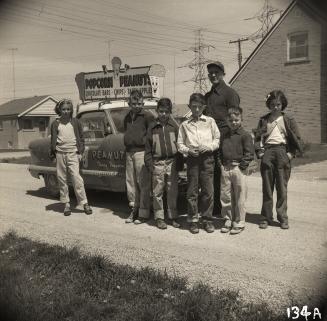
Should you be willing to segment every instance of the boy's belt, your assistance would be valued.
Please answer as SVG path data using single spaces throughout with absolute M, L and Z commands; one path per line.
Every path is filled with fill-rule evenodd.
M 280 144 L 265 144 L 264 147 L 266 149 L 277 147 L 286 147 L 286 144 L 282 143 Z

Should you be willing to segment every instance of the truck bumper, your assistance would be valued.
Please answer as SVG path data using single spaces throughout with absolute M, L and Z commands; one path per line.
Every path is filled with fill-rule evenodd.
M 45 174 L 56 174 L 56 169 L 55 167 L 45 166 L 33 165 L 29 165 L 28 170 L 30 173 L 32 177 L 39 178 L 40 175 Z

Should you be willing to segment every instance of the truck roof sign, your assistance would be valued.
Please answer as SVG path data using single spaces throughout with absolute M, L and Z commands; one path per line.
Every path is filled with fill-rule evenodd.
M 155 64 L 155 65 L 131 68 L 127 64 L 124 68 L 120 68 L 121 61 L 117 56 L 112 59 L 113 70 L 107 70 L 105 65 L 103 67 L 103 71 L 90 72 L 86 73 L 83 72 L 76 75 L 75 80 L 79 90 L 80 99 L 83 101 L 87 100 L 120 99 L 128 98 L 132 90 L 135 89 L 140 90 L 145 98 L 160 98 L 162 94 L 161 91 L 163 87 L 163 81 L 165 74 L 165 70 L 164 66 Z

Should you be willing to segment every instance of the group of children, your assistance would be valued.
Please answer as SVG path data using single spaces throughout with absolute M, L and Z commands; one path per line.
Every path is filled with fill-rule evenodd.
M 177 228 L 180 227 L 177 209 L 178 185 L 178 170 L 180 170 L 180 157 L 186 159 L 187 169 L 187 219 L 191 234 L 199 233 L 199 220 L 201 216 L 205 232 L 212 233 L 215 229 L 213 222 L 214 188 L 214 165 L 217 160 L 221 168 L 220 190 L 221 214 L 226 223 L 221 229 L 222 233 L 238 234 L 244 230 L 245 226 L 247 188 L 246 177 L 250 175 L 255 152 L 261 161 L 262 189 L 263 194 L 262 217 L 259 227 L 265 229 L 273 222 L 273 191 L 275 185 L 277 190 L 277 218 L 282 229 L 288 229 L 287 204 L 287 186 L 291 169 L 290 161 L 297 151 L 302 152 L 301 138 L 295 120 L 284 112 L 288 102 L 283 92 L 276 90 L 270 92 L 265 101 L 270 113 L 260 118 L 254 138 L 242 128 L 243 109 L 239 107 L 229 107 L 227 119 L 228 130 L 221 135 L 214 119 L 203 114 L 206 107 L 205 96 L 197 92 L 190 96 L 189 106 L 192 115 L 178 126 L 175 120 L 171 117 L 172 104 L 169 98 L 163 98 L 158 101 L 156 119 L 148 112 L 143 110 L 143 95 L 135 89 L 129 99 L 130 113 L 125 117 L 126 174 L 127 192 L 132 212 L 125 222 L 139 224 L 149 220 L 151 192 L 155 222 L 159 229 L 167 229 L 162 195 L 166 192 L 167 217 L 171 225 Z M 130 178 L 133 177 L 133 185 Z
M 290 161 L 298 151 L 302 152 L 301 138 L 294 118 L 284 113 L 288 101 L 282 91 L 276 90 L 270 92 L 266 98 L 266 105 L 270 112 L 260 118 L 254 138 L 242 127 L 242 107 L 229 107 L 226 121 L 229 128 L 224 133 L 220 132 L 214 119 L 203 114 L 206 107 L 206 97 L 198 92 L 190 95 L 189 106 L 192 115 L 179 125 L 172 117 L 172 101 L 168 98 L 161 98 L 157 104 L 157 119 L 151 113 L 143 109 L 144 103 L 142 93 L 134 89 L 129 96 L 130 111 L 124 119 L 125 134 L 124 139 L 126 150 L 126 180 L 127 194 L 131 213 L 125 222 L 139 224 L 149 220 L 152 206 L 157 227 L 161 229 L 167 229 L 167 220 L 175 229 L 180 227 L 177 208 L 178 186 L 178 171 L 182 169 L 185 159 L 187 167 L 187 219 L 191 234 L 199 233 L 199 220 L 201 216 L 203 229 L 209 233 L 214 232 L 213 217 L 214 195 L 214 167 L 217 162 L 221 169 L 220 189 L 221 215 L 226 221 L 221 229 L 222 233 L 238 234 L 244 230 L 245 224 L 247 188 L 246 177 L 251 174 L 251 164 L 254 160 L 254 153 L 261 161 L 261 168 L 263 201 L 261 213 L 262 217 L 258 227 L 265 229 L 273 222 L 273 191 L 275 186 L 277 191 L 277 218 L 282 229 L 288 229 L 287 202 L 287 186 L 291 170 Z M 51 155 L 57 158 L 57 171 L 61 201 L 65 204 L 64 215 L 70 215 L 70 208 L 67 181 L 67 171 L 70 174 L 78 202 L 84 206 L 85 214 L 91 214 L 92 210 L 88 204 L 84 188 L 83 180 L 79 173 L 79 163 L 84 147 L 82 127 L 77 119 L 72 118 L 73 107 L 70 100 L 61 100 L 55 108 L 60 118 L 53 123 L 51 129 Z M 166 194 L 166 204 L 164 204 L 164 194 Z

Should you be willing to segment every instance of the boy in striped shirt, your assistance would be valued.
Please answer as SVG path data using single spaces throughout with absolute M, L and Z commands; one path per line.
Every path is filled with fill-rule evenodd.
M 178 174 L 176 161 L 177 149 L 176 143 L 178 132 L 178 124 L 171 118 L 172 106 L 172 101 L 168 98 L 163 98 L 158 101 L 157 108 L 158 117 L 149 127 L 147 134 L 145 146 L 145 155 L 144 157 L 145 165 L 152 174 L 153 200 L 153 207 L 156 224 L 159 229 L 166 229 L 167 225 L 164 219 L 163 195 L 165 190 L 167 194 L 167 214 L 168 218 L 171 222 L 172 226 L 177 228 L 181 226 L 177 221 L 178 214 L 177 209 L 178 183 Z

